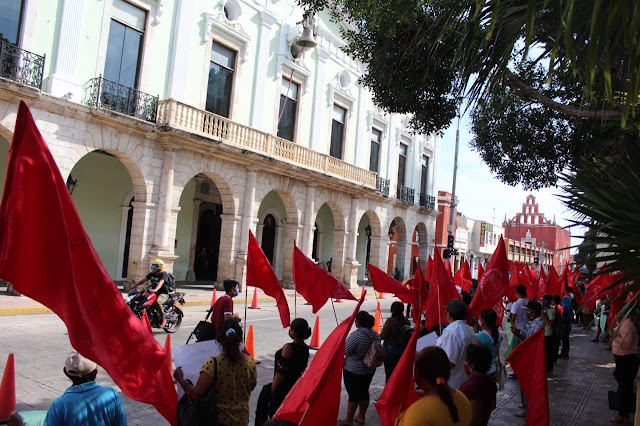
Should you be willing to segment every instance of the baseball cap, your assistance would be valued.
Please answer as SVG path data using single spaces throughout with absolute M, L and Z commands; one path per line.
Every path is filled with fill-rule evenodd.
M 65 361 L 65 367 L 66 371 L 69 376 L 81 377 L 86 375 L 92 372 L 97 368 L 97 364 L 84 357 L 77 352 L 73 350 L 68 356 Z

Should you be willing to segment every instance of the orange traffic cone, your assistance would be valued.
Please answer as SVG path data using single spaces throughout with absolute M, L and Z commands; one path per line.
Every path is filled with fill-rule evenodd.
M 173 370 L 172 366 L 172 362 L 171 341 L 171 335 L 167 333 L 164 346 L 165 357 L 165 361 L 169 372 L 172 374 Z
M 378 298 L 380 299 L 384 299 L 384 293 L 380 292 Z
M 320 338 L 320 329 L 319 316 L 316 316 L 316 319 L 310 344 L 309 346 L 310 348 L 319 349 L 321 345 Z
M 7 419 L 12 411 L 16 410 L 15 376 L 14 354 L 9 353 L 6 365 L 0 386 L 0 418 Z
M 257 288 L 255 288 L 254 291 L 254 293 L 251 305 L 249 308 L 250 309 L 260 309 L 258 305 L 257 290 Z
M 210 308 L 213 307 L 213 306 L 217 300 L 217 292 L 215 288 L 214 288 L 212 297 L 211 302 Z
M 374 330 L 380 333 L 381 329 L 381 313 L 380 302 L 378 302 L 374 320 Z
M 248 354 L 254 359 L 255 359 L 254 343 L 253 330 L 253 325 L 249 325 L 245 344 L 245 348 Z

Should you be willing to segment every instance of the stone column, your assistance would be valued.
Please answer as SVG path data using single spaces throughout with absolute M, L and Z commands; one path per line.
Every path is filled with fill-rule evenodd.
M 283 267 L 281 284 L 285 288 L 294 288 L 292 268 L 293 266 L 293 244 L 294 240 L 298 240 L 299 235 L 303 227 L 295 223 L 291 223 L 287 222 L 285 226 L 285 232 L 284 253 L 282 253 L 283 261 Z
M 78 59 L 79 44 L 78 41 L 81 37 L 82 20 L 83 16 L 84 0 L 64 0 L 62 6 L 60 28 L 55 61 L 50 62 L 55 65 L 49 80 L 49 85 L 50 92 L 53 96 L 58 97 L 71 93 L 73 100 L 77 102 L 81 101 L 83 95 L 82 88 L 82 83 L 76 81 L 76 71 Z
M 313 216 L 315 209 L 315 185 L 311 184 L 307 184 L 307 191 L 306 196 L 304 218 L 302 236 L 302 243 L 300 247 L 304 254 L 311 258 L 313 247 L 313 239 L 314 229 Z
M 386 245 L 382 237 L 371 235 L 371 241 L 369 257 L 369 262 L 373 265 L 385 271 L 386 271 L 386 256 L 383 255 L 383 247 L 388 250 Z
M 199 220 L 199 212 L 202 201 L 203 200 L 195 198 L 193 201 L 194 203 L 194 208 L 192 222 L 192 228 L 190 244 L 189 262 L 188 267 L 187 277 L 187 281 L 195 281 L 196 279 L 194 268 L 195 254 L 197 239 L 197 235 Z
M 158 203 L 156 207 L 156 211 L 153 243 L 148 256 L 150 264 L 156 258 L 162 258 L 165 263 L 165 270 L 173 271 L 173 263 L 177 257 L 174 253 L 174 247 L 169 242 L 172 221 L 177 217 L 172 211 L 173 191 L 174 169 L 175 158 L 176 154 L 174 148 L 164 148 L 163 155 L 161 174 L 158 195 Z
M 256 185 L 257 171 L 253 169 L 247 169 L 245 184 L 245 191 L 243 203 L 243 211 L 240 232 L 240 246 L 237 253 L 236 260 L 236 278 L 240 283 L 242 287 L 246 281 L 246 266 L 247 256 L 248 234 L 255 220 L 254 215 Z
M 397 266 L 400 270 L 402 274 L 403 280 L 409 279 L 411 277 L 410 272 L 411 272 L 410 268 L 411 254 L 412 243 L 404 241 L 398 241 L 396 245 L 397 245 Z
M 331 273 L 339 279 L 344 276 L 343 272 L 345 267 L 346 253 L 345 247 L 346 243 L 347 233 L 343 231 L 333 231 L 334 239 L 332 262 L 332 269 Z
M 132 201 L 133 211 L 129 250 L 127 281 L 135 280 L 139 280 L 148 273 L 150 264 L 148 260 L 145 256 L 148 250 L 149 240 L 150 236 L 151 222 L 150 218 L 152 210 L 155 210 L 156 205 L 152 203 L 148 203 L 140 201 Z
M 270 108 L 265 108 L 265 98 L 264 100 L 265 90 L 264 83 L 268 78 L 268 69 L 269 55 L 271 51 L 269 47 L 271 40 L 271 28 L 278 18 L 266 10 L 260 10 L 260 14 L 262 21 L 262 25 L 260 29 L 260 36 L 257 46 L 257 54 L 255 72 L 253 87 L 253 99 L 251 113 L 251 126 L 256 129 L 270 133 L 273 131 L 273 127 L 267 128 L 263 128 L 263 112 L 265 109 L 270 111 Z M 279 86 L 277 93 L 279 96 Z M 271 120 L 269 125 L 272 126 Z
M 358 198 L 352 198 L 349 219 L 347 259 L 345 265 L 344 280 L 350 288 L 357 288 L 358 269 L 360 265 L 356 258 L 356 248 L 358 232 L 357 226 L 358 226 L 357 220 L 358 212 Z
M 239 227 L 235 224 L 243 219 L 232 214 L 223 214 L 220 215 L 221 222 L 220 245 L 218 258 L 217 281 L 220 283 L 226 279 L 230 278 L 234 278 L 240 282 L 236 275 L 237 273 L 236 264 L 238 258 L 234 259 L 234 237 L 235 230 Z

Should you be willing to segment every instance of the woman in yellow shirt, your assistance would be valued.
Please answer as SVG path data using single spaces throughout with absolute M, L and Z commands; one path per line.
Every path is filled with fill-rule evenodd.
M 471 420 L 472 410 L 468 399 L 458 390 L 451 387 L 447 384 L 450 374 L 451 365 L 445 351 L 435 345 L 425 348 L 417 354 L 415 364 L 415 382 L 425 394 L 400 415 L 399 426 L 425 426 L 429 425 L 446 426 L 452 425 L 459 426 L 468 426 Z

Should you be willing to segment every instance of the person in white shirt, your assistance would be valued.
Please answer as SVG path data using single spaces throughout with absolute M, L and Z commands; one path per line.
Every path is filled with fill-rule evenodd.
M 526 291 L 526 287 L 523 285 L 517 285 L 516 288 L 516 293 L 518 300 L 514 302 L 512 306 L 510 318 L 510 322 L 518 329 L 522 330 L 530 320 L 525 309 L 529 301 Z
M 472 328 L 466 324 L 467 306 L 461 299 L 453 299 L 447 304 L 446 311 L 446 315 L 449 325 L 444 329 L 442 335 L 436 340 L 436 345 L 444 350 L 448 356 L 451 367 L 450 377 L 447 383 L 452 387 L 457 389 L 469 378 L 464 370 L 464 364 L 468 346 L 475 344 L 481 345 L 477 339 Z

